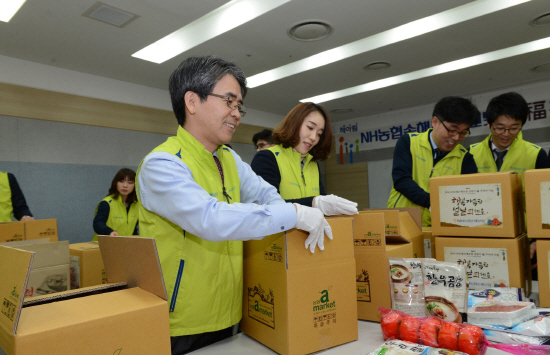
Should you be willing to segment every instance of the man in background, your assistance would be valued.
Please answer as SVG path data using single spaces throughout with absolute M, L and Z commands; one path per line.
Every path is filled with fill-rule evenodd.
M 272 139 L 272 130 L 266 129 L 263 130 L 253 135 L 252 141 L 257 151 L 260 151 L 271 147 L 274 145 Z
M 21 221 L 34 220 L 22 191 L 14 175 L 10 173 L 0 172 L 0 222 L 11 222 L 14 218 Z
M 479 111 L 468 99 L 457 97 L 445 97 L 435 105 L 432 116 L 432 128 L 423 133 L 411 133 L 400 137 L 395 146 L 392 173 L 393 185 L 387 205 L 388 208 L 401 207 L 411 207 L 420 206 L 422 211 L 422 226 L 431 226 L 429 179 L 436 176 L 467 174 L 477 173 L 477 168 L 472 155 L 460 144 L 470 133 L 469 127 L 476 123 L 479 117 Z

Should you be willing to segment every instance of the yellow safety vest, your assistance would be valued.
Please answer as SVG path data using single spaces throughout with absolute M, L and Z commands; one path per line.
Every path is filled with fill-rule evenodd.
M 0 172 L 0 222 L 9 222 L 13 221 L 12 216 L 13 212 L 12 199 L 11 200 L 12 195 L 11 190 L 9 183 L 8 174 L 5 172 Z
M 281 181 L 279 187 L 280 196 L 284 199 L 295 199 L 320 195 L 319 176 L 319 169 L 317 163 L 311 159 L 313 158 L 309 153 L 304 159 L 303 174 L 301 164 L 301 156 L 299 152 L 294 152 L 292 147 L 285 148 L 281 145 L 276 145 L 268 149 L 275 155 L 281 177 Z
M 138 221 L 138 208 L 139 202 L 133 202 L 128 211 L 122 201 L 122 197 L 119 195 L 118 199 L 114 199 L 114 195 L 110 195 L 101 200 L 107 202 L 110 208 L 109 215 L 106 225 L 115 231 L 121 236 L 132 236 Z M 97 241 L 97 233 L 94 233 L 93 241 Z M 98 207 L 96 207 L 96 216 L 97 212 Z
M 462 145 L 458 144 L 434 166 L 433 151 L 429 137 L 430 129 L 426 132 L 422 133 L 410 133 L 410 147 L 413 167 L 412 176 L 413 180 L 417 183 L 420 188 L 429 193 L 429 179 L 432 177 L 461 174 L 462 162 L 467 151 Z M 413 203 L 399 192 L 393 186 L 390 195 L 387 205 L 388 208 L 403 207 L 420 207 Z M 431 226 L 431 215 L 429 209 L 421 206 L 422 211 L 422 226 Z
M 168 296 L 171 336 L 181 336 L 215 331 L 227 328 L 239 322 L 242 316 L 243 272 L 243 241 L 227 241 L 219 242 L 207 241 L 184 230 L 179 226 L 164 218 L 146 209 L 140 204 L 139 214 L 140 236 L 155 239 Z M 195 182 L 219 201 L 227 202 L 223 194 L 222 180 L 212 154 L 205 150 L 204 146 L 180 126 L 175 137 L 171 137 L 151 152 L 165 152 L 177 156 L 191 170 Z M 234 157 L 227 147 L 222 146 L 216 150 L 223 169 L 226 190 L 230 196 L 230 203 L 240 202 L 240 182 Z M 139 197 L 139 184 L 136 178 L 136 187 Z

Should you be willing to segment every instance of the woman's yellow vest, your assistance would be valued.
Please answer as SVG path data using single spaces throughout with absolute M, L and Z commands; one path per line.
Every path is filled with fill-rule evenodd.
M 12 196 L 11 189 L 9 183 L 8 174 L 5 172 L 0 172 L 0 222 L 11 222 L 12 220 L 13 209 L 11 197 Z
M 279 193 L 283 199 L 295 199 L 320 195 L 319 176 L 319 169 L 317 163 L 311 159 L 313 158 L 309 153 L 304 159 L 303 175 L 302 172 L 300 153 L 293 151 L 293 147 L 285 148 L 281 145 L 276 145 L 268 149 L 275 155 L 281 177 L 281 181 L 279 187 Z
M 167 289 L 170 314 L 170 336 L 181 336 L 215 331 L 227 328 L 239 322 L 242 315 L 242 304 L 243 282 L 242 275 L 243 241 L 232 241 L 214 242 L 205 240 L 184 230 L 179 226 L 160 216 L 147 210 L 140 204 L 139 214 L 140 236 L 144 237 L 155 238 L 165 284 Z M 195 182 L 219 201 L 227 202 L 223 192 L 221 176 L 211 153 L 205 150 L 204 146 L 180 126 L 176 136 L 170 138 L 151 152 L 165 152 L 177 156 L 191 170 Z M 230 151 L 222 146 L 216 150 L 223 169 L 226 191 L 231 198 L 230 203 L 240 202 L 240 182 L 234 157 Z M 139 184 L 136 178 L 136 186 L 139 197 Z M 186 200 L 178 202 L 184 204 Z
M 138 206 L 140 203 L 136 201 L 131 205 L 128 211 L 122 201 L 122 197 L 119 195 L 118 199 L 114 199 L 114 195 L 110 195 L 101 200 L 107 202 L 110 208 L 109 215 L 106 225 L 115 231 L 121 236 L 133 236 L 135 228 L 138 221 Z M 92 241 L 97 241 L 97 233 L 95 233 Z M 97 206 L 96 208 L 96 215 L 97 213 Z
M 541 147 L 523 140 L 521 130 L 515 139 L 511 144 L 507 154 L 506 154 L 502 165 L 500 171 L 513 171 L 518 173 L 523 177 L 526 170 L 535 168 L 538 155 L 540 151 Z M 498 172 L 493 154 L 491 150 L 489 141 L 492 135 L 489 135 L 486 139 L 481 142 L 470 145 L 470 152 L 474 157 L 479 173 Z
M 431 129 L 423 133 L 410 133 L 410 147 L 413 167 L 412 176 L 413 180 L 425 191 L 429 193 L 429 178 L 448 175 L 457 175 L 461 174 L 462 162 L 467 151 L 462 145 L 458 144 L 434 166 L 433 151 L 429 137 L 429 133 L 433 130 Z M 400 193 L 392 186 L 390 197 L 387 204 L 387 208 L 402 207 L 419 207 Z M 431 215 L 428 208 L 421 207 L 422 213 L 422 226 L 431 226 Z

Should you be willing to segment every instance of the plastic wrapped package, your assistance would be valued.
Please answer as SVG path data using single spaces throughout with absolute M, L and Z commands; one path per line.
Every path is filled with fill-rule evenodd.
M 479 290 L 469 290 L 468 301 L 468 308 L 480 303 L 487 301 L 515 301 L 534 302 L 534 300 L 526 297 L 523 288 L 507 287 L 495 287 L 487 289 Z
M 495 330 L 499 330 L 512 333 L 530 336 L 543 336 L 550 337 L 550 309 L 546 308 L 537 308 L 538 316 L 535 318 L 522 323 L 514 327 L 510 328 L 492 325 L 479 324 L 480 327 L 484 329 Z
M 391 289 L 392 308 L 402 311 L 415 316 L 424 316 L 426 313 L 426 304 L 424 296 L 424 285 L 421 261 L 436 261 L 435 259 L 425 258 L 389 258 L 390 274 L 389 273 Z
M 468 321 L 473 324 L 484 324 L 511 328 L 525 322 L 538 316 L 538 312 L 534 303 L 530 302 L 508 301 L 485 301 L 468 308 Z
M 484 329 L 483 331 L 485 334 L 488 341 L 500 343 L 525 344 L 542 345 L 546 345 L 550 344 L 550 337 L 540 336 L 531 336 L 513 333 L 498 330 L 494 330 Z
M 386 341 L 376 349 L 367 355 L 409 355 L 413 354 L 420 355 L 451 355 L 451 353 L 454 355 L 467 355 L 456 351 L 452 352 L 446 349 L 435 348 L 410 342 L 401 340 L 390 340 Z

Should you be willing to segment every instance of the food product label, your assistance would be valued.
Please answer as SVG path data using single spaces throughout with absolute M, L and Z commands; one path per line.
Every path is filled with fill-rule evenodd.
M 440 220 L 441 227 L 478 227 L 499 228 L 503 228 L 502 193 L 501 183 L 495 184 L 484 184 L 443 186 L 439 186 Z
M 429 239 L 424 239 L 424 247 L 425 257 L 428 258 L 432 258 L 432 247 L 431 240 Z
M 550 229 L 550 209 L 547 207 L 550 206 L 550 182 L 540 182 L 541 207 L 541 211 L 542 229 Z
M 390 272 L 392 303 L 392 308 L 402 311 L 414 316 L 426 316 L 426 307 L 424 297 L 424 290 L 421 259 L 409 259 L 389 258 L 390 268 Z
M 450 247 L 444 247 L 444 257 L 446 262 L 454 262 L 466 266 L 467 275 L 469 280 L 469 285 L 470 289 L 477 290 L 493 287 L 510 287 L 508 264 L 507 248 L 472 248 Z

